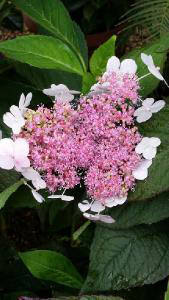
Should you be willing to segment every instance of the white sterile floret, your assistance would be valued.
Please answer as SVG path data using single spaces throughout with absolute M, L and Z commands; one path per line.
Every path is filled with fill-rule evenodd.
M 110 208 L 115 206 L 123 204 L 127 199 L 127 196 L 122 196 L 124 197 L 112 197 L 108 199 L 105 200 L 105 206 Z
M 3 116 L 3 121 L 7 126 L 11 128 L 14 134 L 19 134 L 21 130 L 21 128 L 25 125 L 25 121 L 19 108 L 18 106 L 12 105 L 10 108 L 10 112 L 5 113 Z
M 85 212 L 91 208 L 91 202 L 90 204 L 88 200 L 84 200 L 80 203 L 78 203 L 78 208 L 79 206 L 80 211 Z
M 141 53 L 141 58 L 144 64 L 147 66 L 150 73 L 160 80 L 164 81 L 167 86 L 168 86 L 168 85 L 164 78 L 159 71 L 160 68 L 155 66 L 153 59 L 151 55 L 146 55 L 148 54 Z
M 136 147 L 135 149 L 136 153 L 141 154 L 142 154 L 144 158 L 150 160 L 155 157 L 157 152 L 157 148 L 161 143 L 160 139 L 155 137 L 151 137 L 151 138 L 148 137 L 144 137 L 141 141 Z
M 109 93 L 109 89 L 108 89 L 110 85 L 110 84 L 109 82 L 106 82 L 102 83 L 98 83 L 94 84 L 91 88 L 91 92 L 87 95 L 92 95 L 90 96 L 97 94 L 95 95 L 105 93 Z
M 22 175 L 28 180 L 31 180 L 33 185 L 36 189 L 37 190 L 41 189 L 45 189 L 46 187 L 46 183 L 41 177 L 39 173 L 31 167 L 27 168 L 23 168 L 21 171 Z
M 95 212 L 99 213 L 104 210 L 105 210 L 105 206 L 99 201 L 97 201 L 95 200 L 91 205 L 90 211 L 91 210 L 93 212 Z
M 14 141 L 12 139 L 8 138 L 5 138 L 0 140 L 0 166 L 1 168 L 9 170 L 14 168 L 18 171 L 21 171 L 22 168 L 26 167 L 26 168 L 30 166 L 30 162 L 28 158 L 29 150 L 29 145 L 27 141 L 25 139 L 19 138 Z
M 152 164 L 152 160 L 149 160 L 143 159 L 139 164 L 137 168 L 132 172 L 132 176 L 133 175 L 135 179 L 140 180 L 145 180 L 143 179 L 147 178 L 148 174 L 148 169 Z
M 147 98 L 142 102 L 142 106 L 135 110 L 134 115 L 135 116 L 138 123 L 140 123 L 144 122 L 148 120 L 152 117 L 152 114 L 155 113 L 159 112 L 165 105 L 165 101 L 163 100 L 159 100 L 154 103 L 154 99 L 152 98 Z
M 95 215 L 88 213 L 84 213 L 83 216 L 88 219 L 94 221 L 100 221 L 105 223 L 109 223 L 110 224 L 115 222 L 115 221 L 111 216 L 99 214 Z
M 135 74 L 137 70 L 137 66 L 134 60 L 132 59 L 127 59 L 123 60 L 120 64 L 120 60 L 115 56 L 113 56 L 108 60 L 106 68 L 106 73 L 108 73 L 108 74 L 113 72 L 123 74 L 127 74 L 125 73 L 131 74 Z
M 70 201 L 74 200 L 74 197 L 73 196 L 61 195 L 50 195 L 52 196 L 48 196 L 48 198 L 53 199 L 61 199 L 61 200 L 69 202 Z
M 59 103 L 68 103 L 74 99 L 74 94 L 80 94 L 80 92 L 72 90 L 69 90 L 67 86 L 63 84 L 59 84 L 59 85 L 52 84 L 51 87 L 51 88 L 43 90 L 43 93 L 49 96 L 54 96 L 56 101 Z
M 23 116 L 26 111 L 27 111 L 27 107 L 29 106 L 32 99 L 32 93 L 28 93 L 26 96 L 22 93 L 20 97 L 19 104 L 19 108 Z

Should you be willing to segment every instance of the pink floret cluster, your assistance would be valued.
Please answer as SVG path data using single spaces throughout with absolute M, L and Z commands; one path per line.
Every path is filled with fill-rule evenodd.
M 139 84 L 137 75 L 133 74 L 132 75 L 127 73 L 122 75 L 112 71 L 111 76 L 106 71 L 103 76 L 100 78 L 99 82 L 102 84 L 106 82 L 106 84 L 109 83 L 109 90 L 111 93 L 111 97 L 113 101 L 113 103 L 122 104 L 126 103 L 126 99 L 129 99 L 132 103 L 136 104 L 139 98 L 138 94 Z
M 86 97 L 82 98 L 80 102 L 78 119 L 79 125 L 77 135 L 79 136 L 81 153 L 85 156 L 81 166 L 86 169 L 84 180 L 89 196 L 93 199 L 101 201 L 104 205 L 105 200 L 111 197 L 123 197 L 134 186 L 135 180 L 131 172 L 139 165 L 140 157 L 135 151 L 136 145 L 140 142 L 141 137 L 136 126 L 135 128 L 133 119 L 134 109 L 127 104 L 113 106 L 112 96 L 104 94 L 101 95 L 93 96 L 90 100 Z M 83 145 L 92 145 L 92 151 L 84 154 L 83 149 Z
M 111 197 L 123 197 L 135 186 L 135 179 L 132 174 L 138 165 L 141 159 L 139 155 L 135 152 L 136 145 L 140 142 L 141 138 L 137 128 L 134 123 L 134 104 L 139 100 L 138 91 L 139 86 L 135 75 L 131 76 L 125 75 L 119 79 L 115 73 L 110 76 L 106 75 L 99 81 L 101 85 L 106 80 L 110 85 L 105 92 L 81 97 L 79 101 L 78 108 L 75 110 L 70 103 L 55 103 L 51 110 L 40 105 L 36 111 L 30 110 L 25 114 L 26 122 L 19 136 L 28 140 L 30 147 L 30 151 L 29 158 L 31 162 L 31 166 L 39 172 L 46 183 L 48 190 L 53 193 L 60 189 L 68 189 L 73 188 L 83 180 L 90 198 L 100 201 L 104 204 L 105 200 Z

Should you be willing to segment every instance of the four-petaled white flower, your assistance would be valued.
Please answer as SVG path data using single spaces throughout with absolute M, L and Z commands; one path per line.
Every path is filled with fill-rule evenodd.
M 63 194 L 61 195 L 54 195 L 48 196 L 48 198 L 53 199 L 60 199 L 64 201 L 69 201 L 67 202 L 74 200 L 74 197 L 72 196 L 68 196 Z
M 112 197 L 108 199 L 105 200 L 105 206 L 110 208 L 115 206 L 123 204 L 127 199 L 127 196 L 124 196 L 120 197 Z
M 41 177 L 39 173 L 31 167 L 27 168 L 23 168 L 21 171 L 22 175 L 28 180 L 32 181 L 33 186 L 37 189 L 35 190 L 44 189 L 46 188 L 46 183 Z
M 19 104 L 19 108 L 23 116 L 26 111 L 27 111 L 27 107 L 29 106 L 32 99 L 32 93 L 28 93 L 26 96 L 22 93 L 20 97 Z
M 108 60 L 106 68 L 106 74 L 108 74 L 114 72 L 118 74 L 125 74 L 127 73 L 132 75 L 136 73 L 137 69 L 137 66 L 134 60 L 132 59 L 127 59 L 123 60 L 120 64 L 120 60 L 115 56 L 113 56 Z
M 94 215 L 89 213 L 84 213 L 83 216 L 88 219 L 94 221 L 100 221 L 106 223 L 110 223 L 110 224 L 115 222 L 115 221 L 111 216 L 107 215 L 98 214 Z
M 156 113 L 162 109 L 165 105 L 165 101 L 163 100 L 159 100 L 154 103 L 154 99 L 152 98 L 147 98 L 142 102 L 142 106 L 135 110 L 134 115 L 135 116 L 138 123 L 141 123 L 146 121 L 150 119 L 151 118 L 153 113 Z
M 1 168 L 9 170 L 14 168 L 18 171 L 20 172 L 22 169 L 22 168 L 26 168 L 30 166 L 30 162 L 28 158 L 29 150 L 29 145 L 27 141 L 25 139 L 19 138 L 14 141 L 12 139 L 8 138 L 5 138 L 0 140 L 0 166 Z
M 72 90 L 69 90 L 67 86 L 63 84 L 59 84 L 59 85 L 52 84 L 51 87 L 51 88 L 43 90 L 43 93 L 49 96 L 54 96 L 56 101 L 59 103 L 68 103 L 74 99 L 74 94 L 80 94 L 80 92 Z
M 149 160 L 143 159 L 139 164 L 137 168 L 132 172 L 132 176 L 133 175 L 135 179 L 140 180 L 145 180 L 143 179 L 147 178 L 148 174 L 148 169 L 152 164 L 152 160 Z
M 169 87 L 167 83 L 164 78 L 159 71 L 160 69 L 160 68 L 155 66 L 153 59 L 151 55 L 146 55 L 148 54 L 141 53 L 141 58 L 144 64 L 147 66 L 150 73 L 160 80 L 164 81 L 167 86 Z
M 25 121 L 23 117 L 22 113 L 18 107 L 14 105 L 13 104 L 10 108 L 10 112 L 5 113 L 3 116 L 3 121 L 7 126 L 11 128 L 14 134 L 19 134 L 21 130 L 21 128 L 25 125 Z
M 150 137 L 152 138 L 146 137 L 144 137 L 138 145 L 137 145 L 135 149 L 136 153 L 141 154 L 142 154 L 144 158 L 150 160 L 155 157 L 157 152 L 157 148 L 161 143 L 160 139 L 156 137 Z

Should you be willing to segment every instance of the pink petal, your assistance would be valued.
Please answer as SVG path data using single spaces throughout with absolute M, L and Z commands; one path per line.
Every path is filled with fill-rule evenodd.
M 101 215 L 100 213 L 99 218 L 99 220 L 102 222 L 111 224 L 116 222 L 115 221 L 111 216 L 105 215 Z

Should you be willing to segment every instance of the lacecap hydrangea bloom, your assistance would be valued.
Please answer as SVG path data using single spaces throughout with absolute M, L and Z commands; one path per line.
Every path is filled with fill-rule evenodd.
M 62 84 L 57 85 L 53 84 L 42 92 L 54 98 L 50 109 L 41 104 L 35 111 L 28 108 L 33 94 L 29 93 L 26 97 L 22 94 L 18 106 L 12 105 L 9 112 L 4 115 L 3 120 L 6 125 L 12 129 L 11 138 L 1 138 L 0 143 L 0 167 L 8 170 L 13 168 L 22 174 L 25 183 L 31 190 L 33 195 L 38 202 L 45 201 L 38 190 L 47 189 L 50 194 L 49 199 L 60 199 L 64 201 L 72 201 L 75 197 L 66 195 L 66 190 L 72 189 L 83 181 L 89 198 L 77 204 L 85 217 L 92 220 L 110 223 L 114 222 L 112 217 L 103 213 L 105 209 L 120 205 L 126 202 L 129 191 L 133 191 L 138 180 L 144 180 L 148 175 L 148 169 L 152 164 L 161 141 L 156 137 L 143 137 L 138 130 L 137 123 L 145 122 L 164 107 L 165 103 L 162 99 L 155 102 L 153 98 L 142 99 L 139 93 L 141 79 L 152 74 L 166 83 L 159 70 L 154 64 L 151 55 L 142 54 L 141 57 L 150 72 L 141 78 L 137 76 L 137 66 L 134 60 L 126 59 L 121 62 L 114 56 L 108 60 L 105 72 L 93 86 L 88 94 L 79 96 L 79 92 L 72 90 Z M 76 101 L 76 108 L 74 105 L 72 100 Z

